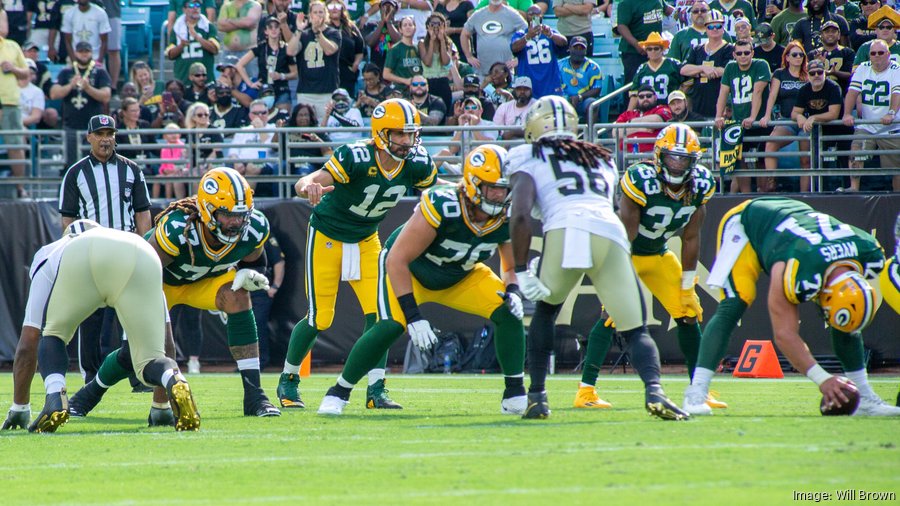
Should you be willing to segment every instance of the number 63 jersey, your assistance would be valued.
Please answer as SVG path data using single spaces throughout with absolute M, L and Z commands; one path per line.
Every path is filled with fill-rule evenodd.
M 542 147 L 538 157 L 533 156 L 534 145 L 527 144 L 516 147 L 509 151 L 508 161 L 510 177 L 518 173 L 526 174 L 533 180 L 536 194 L 535 213 L 541 217 L 545 235 L 549 230 L 571 228 L 580 229 L 614 241 L 630 252 L 630 247 L 625 229 L 613 208 L 613 197 L 618 180 L 618 174 L 614 162 L 601 160 L 593 167 L 584 167 L 568 160 L 559 160 L 552 148 Z
M 348 243 L 357 243 L 375 233 L 385 214 L 397 204 L 410 187 L 423 188 L 433 186 L 437 178 L 437 171 L 429 154 L 419 145 L 413 155 L 392 172 L 387 172 L 377 163 L 376 148 L 371 141 L 362 141 L 339 147 L 324 167 L 335 180 L 334 190 L 326 194 L 314 209 L 309 224 L 332 239 Z

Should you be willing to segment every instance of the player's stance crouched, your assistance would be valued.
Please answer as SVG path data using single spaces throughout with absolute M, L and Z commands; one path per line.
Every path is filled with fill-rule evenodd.
M 407 328 L 414 344 L 422 350 L 430 349 L 437 340 L 429 322 L 420 315 L 417 303 L 434 302 L 464 312 L 488 318 L 496 325 L 496 350 L 506 386 L 501 403 L 501 412 L 521 415 L 527 406 L 523 379 L 525 343 L 522 321 L 523 309 L 512 270 L 512 254 L 507 222 L 507 181 L 505 177 L 506 151 L 495 145 L 483 145 L 472 151 L 465 160 L 462 183 L 458 187 L 441 186 L 426 190 L 409 221 L 395 231 L 387 241 L 380 260 L 386 267 L 387 277 L 379 278 L 378 307 L 378 322 L 357 341 L 336 384 L 329 389 L 318 410 L 318 414 L 339 415 L 348 401 L 352 388 L 377 362 Z M 483 263 L 499 248 L 503 281 Z
M 129 360 L 139 380 L 145 384 L 165 387 L 176 419 L 175 430 L 198 430 L 200 425 L 200 417 L 187 382 L 180 373 L 174 360 L 165 357 L 164 346 L 166 308 L 162 287 L 161 264 L 155 253 L 146 241 L 131 233 L 105 228 L 87 220 L 80 220 L 71 225 L 86 224 L 91 229 L 77 234 L 71 233 L 39 251 L 46 261 L 37 264 L 33 277 L 36 283 L 45 283 L 47 288 L 46 318 L 38 350 L 39 369 L 47 392 L 44 408 L 29 427 L 30 432 L 54 432 L 69 419 L 65 379 L 68 362 L 66 347 L 81 321 L 100 307 L 109 306 L 115 308 L 127 336 Z
M 833 348 L 847 376 L 860 390 L 860 402 L 855 414 L 873 416 L 899 416 L 900 409 L 886 404 L 868 384 L 864 361 L 864 349 L 860 331 L 870 323 L 876 311 L 874 292 L 866 279 L 876 277 L 884 266 L 884 253 L 874 236 L 823 213 L 817 212 L 805 203 L 781 197 L 762 197 L 742 203 L 726 213 L 719 226 L 717 256 L 708 280 L 709 285 L 722 288 L 724 297 L 702 335 L 698 361 L 691 384 L 685 392 L 684 409 L 693 414 L 711 414 L 706 401 L 708 389 L 716 367 L 725 354 L 729 338 L 739 319 L 756 297 L 756 284 L 761 272 L 766 271 L 770 277 L 767 301 L 775 343 L 796 370 L 803 372 L 818 385 L 825 402 L 839 407 L 848 400 L 842 391 L 842 381 L 819 366 L 799 334 L 799 303 L 813 301 L 819 305 L 830 328 Z

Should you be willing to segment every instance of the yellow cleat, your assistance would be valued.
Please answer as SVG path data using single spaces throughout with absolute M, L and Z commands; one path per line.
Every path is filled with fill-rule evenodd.
M 200 414 L 198 410 L 188 383 L 180 379 L 171 387 L 170 396 L 170 405 L 176 419 L 175 426 L 175 431 L 198 431 L 200 427 Z
M 728 408 L 728 404 L 722 401 L 718 400 L 719 393 L 713 390 L 710 390 L 707 397 L 706 402 L 705 400 L 706 405 L 713 409 L 724 409 Z
M 574 401 L 574 407 L 579 408 L 608 409 L 612 408 L 612 404 L 604 400 L 600 399 L 596 392 L 594 387 L 589 386 L 585 387 L 580 387 Z

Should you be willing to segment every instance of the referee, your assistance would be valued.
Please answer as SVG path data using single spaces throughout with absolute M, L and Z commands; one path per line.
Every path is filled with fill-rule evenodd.
M 103 114 L 94 116 L 89 120 L 87 139 L 91 146 L 90 154 L 69 167 L 65 173 L 60 190 L 59 205 L 63 231 L 75 220 L 81 218 L 93 220 L 104 227 L 136 233 L 142 236 L 151 228 L 150 204 L 149 193 L 142 171 L 135 162 L 117 154 L 115 150 L 116 124 L 112 117 Z M 107 308 L 97 310 L 80 325 L 78 335 L 79 365 L 86 382 L 94 378 L 102 362 L 100 345 L 101 335 L 111 335 L 118 326 L 113 309 Z

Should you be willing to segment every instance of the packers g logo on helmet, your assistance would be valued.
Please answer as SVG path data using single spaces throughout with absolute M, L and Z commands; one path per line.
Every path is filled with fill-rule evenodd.
M 578 131 L 578 116 L 573 106 L 566 100 L 559 96 L 549 95 L 539 99 L 529 108 L 525 118 L 524 137 L 526 142 L 531 143 L 546 137 L 558 137 L 576 139 Z
M 420 141 L 419 136 L 421 125 L 420 115 L 416 107 L 404 99 L 389 99 L 380 103 L 373 111 L 371 127 L 373 142 L 377 148 L 386 152 L 397 161 L 409 159 L 415 156 Z M 413 134 L 412 141 L 409 145 L 401 144 L 390 141 L 390 131 L 394 131 Z
M 463 187 L 466 197 L 476 206 L 490 216 L 497 216 L 505 212 L 509 202 L 509 194 L 501 201 L 489 200 L 483 191 L 482 185 L 504 188 L 508 188 L 508 181 L 505 176 L 507 163 L 507 151 L 502 147 L 491 144 L 484 144 L 471 151 L 464 161 L 463 174 Z
M 695 132 L 689 126 L 679 123 L 664 127 L 658 135 L 654 148 L 655 155 L 654 160 L 657 171 L 665 182 L 675 185 L 680 185 L 692 179 L 694 169 L 702 156 L 702 151 L 699 140 Z
M 253 207 L 253 193 L 244 177 L 233 169 L 226 167 L 217 167 L 206 173 L 201 179 L 197 195 L 197 199 L 201 220 L 214 236 L 223 243 L 230 244 L 239 241 L 249 225 L 249 220 Z M 221 223 L 221 217 L 232 216 L 240 218 L 240 223 L 228 225 Z
M 819 303 L 830 326 L 843 332 L 850 333 L 860 331 L 870 323 L 874 316 L 876 309 L 875 298 L 873 289 L 862 275 L 855 271 L 848 271 L 837 276 L 823 289 L 819 297 Z

